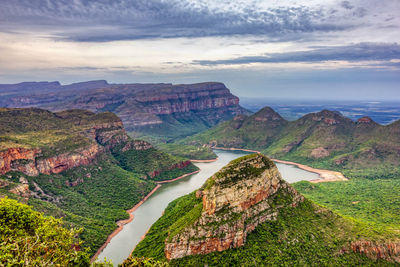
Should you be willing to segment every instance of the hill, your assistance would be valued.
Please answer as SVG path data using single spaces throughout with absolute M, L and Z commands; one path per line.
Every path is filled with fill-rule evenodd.
M 220 124 L 213 128 L 202 133 L 187 138 L 179 142 L 188 145 L 244 148 L 258 150 L 272 157 L 310 165 L 317 168 L 324 168 L 338 170 L 350 177 L 383 178 L 400 177 L 400 133 L 399 121 L 385 126 L 375 123 L 372 119 L 365 117 L 353 121 L 336 112 L 325 110 L 315 113 L 308 114 L 295 121 L 286 121 L 271 108 L 267 107 L 252 115 L 248 116 L 244 115 L 238 116 L 231 120 Z
M 355 265 L 395 265 L 394 261 L 398 260 L 399 251 L 398 234 L 372 229 L 367 225 L 343 218 L 334 213 L 307 200 L 282 179 L 274 163 L 263 155 L 253 154 L 233 161 L 207 180 L 205 184 L 197 191 L 171 202 L 160 219 L 152 227 L 133 252 L 131 257 L 150 257 L 156 260 L 169 262 L 171 266 L 204 266 L 295 265 L 332 265 L 336 266 Z
M 7 107 L 39 107 L 55 111 L 70 109 L 83 109 L 98 112 L 110 111 L 116 113 L 122 120 L 128 132 L 135 137 L 143 137 L 156 141 L 168 141 L 194 134 L 207 129 L 222 121 L 230 119 L 237 115 L 250 113 L 239 105 L 239 99 L 230 93 L 223 83 L 209 82 L 194 84 L 181 84 L 177 85 L 169 84 L 109 84 L 105 81 L 91 81 L 62 86 L 57 82 L 24 83 L 12 85 L 0 85 L 0 95 L 4 95 L 0 101 L 0 106 Z
M 49 111 L 35 108 L 23 109 L 12 109 L 2 108 L 0 112 L 0 196 L 9 196 L 31 204 L 35 209 L 56 217 L 63 217 L 67 225 L 85 228 L 80 237 L 85 241 L 84 245 L 95 250 L 105 241 L 107 237 L 117 226 L 114 222 L 129 217 L 125 210 L 131 208 L 148 194 L 156 185 L 156 181 L 171 179 L 198 170 L 195 166 L 185 159 L 169 155 L 156 149 L 150 144 L 144 141 L 131 139 L 126 133 L 121 120 L 115 114 L 107 112 L 96 114 L 92 112 L 80 110 L 71 110 L 54 113 Z

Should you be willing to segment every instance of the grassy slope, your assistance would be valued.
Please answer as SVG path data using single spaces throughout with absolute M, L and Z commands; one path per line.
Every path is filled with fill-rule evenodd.
M 202 160 L 206 160 L 215 159 L 216 157 L 215 153 L 213 152 L 211 148 L 207 147 L 202 147 L 190 145 L 167 143 L 169 144 L 157 144 L 156 147 L 160 150 L 175 156 L 187 158 L 192 159 Z
M 350 181 L 344 182 L 339 182 L 312 184 L 304 181 L 296 183 L 293 186 L 300 192 L 308 198 L 343 215 L 355 218 L 359 220 L 370 224 L 377 228 L 387 227 L 400 230 L 400 196 L 397 189 L 400 188 L 400 181 L 396 179 L 379 179 L 375 180 L 361 179 L 351 179 Z
M 215 144 L 219 146 L 245 148 L 259 150 L 272 157 L 298 162 L 320 168 L 325 168 L 342 171 L 346 175 L 350 177 L 383 178 L 393 178 L 400 177 L 400 167 L 398 156 L 400 137 L 400 121 L 387 126 L 382 126 L 372 122 L 368 124 L 358 124 L 334 112 L 324 111 L 307 115 L 295 121 L 289 122 L 281 121 L 279 126 L 271 120 L 263 121 L 258 120 L 262 111 L 274 112 L 266 108 L 251 116 L 246 116 L 222 123 L 206 131 L 179 141 L 178 143 L 193 145 Z M 329 150 L 329 155 L 324 157 L 312 157 L 312 151 L 317 148 L 323 148 Z M 339 123 L 330 125 L 319 119 L 320 118 L 333 118 Z
M 304 203 L 295 208 L 289 207 L 282 210 L 279 216 L 278 220 L 264 223 L 256 228 L 256 230 L 248 235 L 246 244 L 242 247 L 221 252 L 216 252 L 206 255 L 191 256 L 171 261 L 170 264 L 174 266 L 243 266 L 266 265 L 280 265 L 284 263 L 289 266 L 298 265 L 345 265 L 354 264 L 373 265 L 378 263 L 382 265 L 391 265 L 386 262 L 375 262 L 355 253 L 339 253 L 343 247 L 347 246 L 349 241 L 362 237 L 367 238 L 376 237 L 377 233 L 364 228 L 363 224 L 347 220 L 306 200 Z M 143 256 L 165 261 L 164 250 L 164 242 L 168 235 L 169 228 L 179 219 L 183 217 L 198 201 L 193 192 L 170 203 L 164 214 L 150 229 L 144 240 L 139 243 L 131 256 Z

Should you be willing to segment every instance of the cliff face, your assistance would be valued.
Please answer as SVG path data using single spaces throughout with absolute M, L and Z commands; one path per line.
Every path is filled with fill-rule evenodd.
M 356 241 L 351 244 L 351 249 L 353 252 L 360 253 L 365 255 L 369 258 L 376 260 L 381 259 L 392 261 L 400 263 L 400 242 L 394 243 L 382 243 L 380 244 L 375 242 L 367 241 Z
M 34 166 L 32 166 L 32 163 L 41 151 L 40 149 L 12 148 L 10 148 L 5 151 L 1 151 L 0 154 L 0 174 L 4 174 L 14 169 L 20 170 L 23 171 L 22 167 L 12 167 L 13 163 L 17 161 L 22 160 L 30 162 L 30 163 L 25 164 L 22 166 L 26 166 L 27 169 L 34 169 Z M 38 174 L 37 171 L 29 171 L 27 170 L 26 172 L 33 176 Z
M 149 143 L 139 140 L 133 140 L 128 137 L 120 119 L 114 115 L 108 115 L 100 120 L 102 115 L 95 115 L 94 113 L 76 110 L 71 111 L 66 111 L 55 114 L 55 118 L 59 124 L 60 129 L 64 126 L 74 129 L 69 138 L 72 140 L 79 136 L 88 138 L 87 142 L 80 146 L 71 149 L 63 153 L 56 153 L 52 156 L 44 156 L 41 147 L 34 148 L 10 147 L 0 152 L 0 174 L 4 174 L 10 171 L 19 171 L 29 176 L 36 176 L 40 173 L 49 175 L 50 174 L 62 172 L 78 166 L 90 164 L 98 155 L 106 150 L 111 150 L 117 146 L 121 146 L 121 151 L 134 150 L 145 150 L 152 147 Z M 41 116 L 43 112 L 37 109 L 36 116 Z M 72 128 L 76 125 L 76 129 Z M 76 145 L 72 144 L 73 148 Z M 35 110 L 28 112 L 35 112 Z
M 175 85 L 171 84 L 120 84 L 110 85 L 103 81 L 88 82 L 63 86 L 55 85 L 54 93 L 48 91 L 46 86 L 46 94 L 35 93 L 30 95 L 17 90 L 14 97 L 0 104 L 7 107 L 40 107 L 55 111 L 69 109 L 83 109 L 95 112 L 111 111 L 116 113 L 122 120 L 128 131 L 134 131 L 151 135 L 174 137 L 182 135 L 188 135 L 215 125 L 221 121 L 230 119 L 237 115 L 248 113 L 239 104 L 239 99 L 230 93 L 229 89 L 222 83 L 209 82 L 196 84 Z M 4 90 L 14 90 L 15 87 L 19 88 L 24 85 L 4 85 Z
M 174 259 L 197 254 L 206 254 L 216 251 L 220 251 L 241 246 L 245 244 L 248 233 L 252 231 L 260 224 L 268 220 L 276 220 L 280 208 L 288 205 L 295 206 L 300 202 L 304 201 L 304 198 L 282 179 L 274 163 L 262 155 L 254 154 L 232 162 L 206 181 L 206 184 L 195 195 L 202 198 L 202 207 L 201 214 L 194 222 L 173 236 L 169 236 L 165 242 L 165 255 L 167 259 Z

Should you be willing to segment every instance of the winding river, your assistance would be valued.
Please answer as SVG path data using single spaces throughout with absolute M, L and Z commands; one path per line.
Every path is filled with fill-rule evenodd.
M 116 235 L 98 257 L 99 260 L 106 258 L 114 263 L 115 266 L 123 262 L 130 254 L 133 249 L 140 241 L 150 227 L 162 214 L 164 210 L 170 202 L 179 197 L 187 194 L 201 187 L 204 182 L 216 172 L 232 160 L 249 153 L 238 151 L 231 151 L 215 150 L 219 160 L 214 162 L 204 163 L 195 163 L 200 169 L 199 173 L 192 175 L 170 183 L 164 184 L 139 207 L 133 212 L 134 218 L 131 222 L 125 225 L 121 232 Z M 280 163 L 276 164 L 283 177 L 287 182 L 292 183 L 303 180 L 308 180 L 321 179 L 318 174 L 306 171 L 298 168 L 294 166 Z

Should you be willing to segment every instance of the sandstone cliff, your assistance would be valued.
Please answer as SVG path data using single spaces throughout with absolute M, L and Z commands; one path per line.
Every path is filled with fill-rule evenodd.
M 15 92 L 10 99 L 1 101 L 0 105 L 8 107 L 40 107 L 54 111 L 70 109 L 83 109 L 95 112 L 111 111 L 116 113 L 122 120 L 128 131 L 133 131 L 150 135 L 163 136 L 168 138 L 192 134 L 210 127 L 222 121 L 230 119 L 239 114 L 249 113 L 239 105 L 239 99 L 231 93 L 223 83 L 209 82 L 194 84 L 183 84 L 175 85 L 166 83 L 154 84 L 117 84 L 111 85 L 104 81 L 93 81 L 91 82 L 81 83 L 63 86 L 59 84 L 46 85 L 42 84 L 45 93 L 36 92 L 32 95 L 20 90 L 25 86 L 34 86 L 35 89 L 39 84 L 33 84 L 3 85 L 4 90 L 9 90 Z
M 201 209 L 196 220 L 182 229 L 179 229 L 179 221 L 171 227 L 169 236 L 165 242 L 165 255 L 167 259 L 174 259 L 197 254 L 206 254 L 216 251 L 220 251 L 245 245 L 247 235 L 263 222 L 276 219 L 281 208 L 285 206 L 295 206 L 305 199 L 283 180 L 273 162 L 261 154 L 253 154 L 233 161 L 209 179 L 205 184 L 195 195 L 203 200 L 195 209 Z M 184 221 L 190 218 L 183 218 Z
M 50 115 L 60 129 L 64 128 L 68 128 L 68 135 L 65 141 L 71 140 L 72 144 L 70 149 L 62 149 L 66 152 L 53 152 L 44 154 L 42 147 L 32 147 L 28 144 L 19 144 L 19 140 L 14 145 L 5 143 L 3 151 L 0 151 L 0 174 L 4 174 L 10 171 L 19 171 L 29 176 L 36 176 L 40 173 L 45 174 L 56 174 L 78 166 L 90 164 L 98 155 L 106 150 L 111 150 L 120 145 L 122 151 L 133 150 L 144 150 L 152 148 L 150 144 L 144 141 L 138 140 L 132 140 L 127 134 L 120 119 L 113 114 L 93 114 L 95 113 L 79 110 L 72 110 L 60 112 L 55 114 L 43 112 L 43 110 L 33 109 L 31 110 L 19 110 L 18 112 L 25 112 L 33 113 L 38 117 L 43 116 L 42 114 Z M 41 129 L 31 129 L 34 131 L 22 132 L 26 135 L 34 135 Z M 53 151 L 63 151 L 57 147 L 52 148 Z M 81 142 L 73 143 L 76 137 Z M 34 125 L 37 118 L 31 118 Z M 6 132 L 2 133 L 6 138 L 9 138 Z M 43 125 L 43 130 L 46 130 L 46 125 Z M 12 109 L 3 111 L 3 112 L 12 111 Z M 27 115 L 18 113 L 18 115 Z M 0 139 L 0 144 L 3 144 Z

